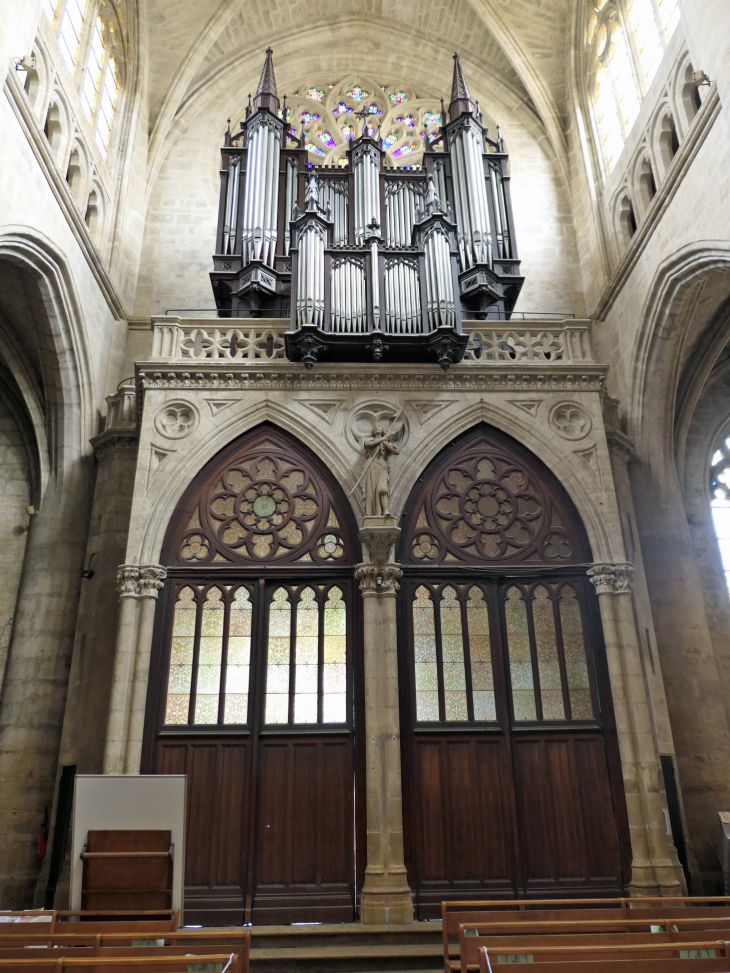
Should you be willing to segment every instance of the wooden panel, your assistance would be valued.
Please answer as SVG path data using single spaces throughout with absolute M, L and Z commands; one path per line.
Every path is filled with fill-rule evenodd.
M 351 921 L 354 917 L 353 756 L 351 738 L 317 738 L 307 737 L 263 738 L 260 744 L 259 801 L 256 828 L 257 859 L 253 909 L 253 923 L 305 921 Z
M 441 899 L 490 895 L 513 895 L 516 891 L 515 858 L 509 801 L 511 789 L 506 743 L 503 736 L 452 736 L 439 739 L 417 737 L 414 742 L 414 761 L 418 778 L 415 796 L 419 833 L 416 845 L 418 859 L 415 866 L 419 905 L 419 918 L 433 918 L 440 914 Z
M 621 887 L 616 829 L 613 817 L 604 742 L 601 736 L 576 738 L 562 735 L 550 738 L 516 738 L 514 743 L 516 791 L 525 885 L 528 892 L 570 892 L 595 888 L 611 893 Z
M 239 924 L 243 921 L 245 875 L 244 848 L 245 786 L 248 739 L 239 738 L 210 738 L 182 741 L 159 741 L 157 763 L 159 773 L 184 773 L 188 775 L 187 790 L 186 866 L 185 913 L 186 922 L 216 925 Z

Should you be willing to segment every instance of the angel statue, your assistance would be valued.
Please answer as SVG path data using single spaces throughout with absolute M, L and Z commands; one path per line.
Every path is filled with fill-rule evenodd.
M 368 458 L 364 476 L 365 516 L 389 516 L 390 487 L 388 462 L 391 454 L 399 454 L 400 450 L 394 444 L 392 440 L 399 434 L 400 430 L 394 422 L 387 433 L 381 422 L 375 422 L 372 428 L 371 437 L 364 440 L 362 444 Z

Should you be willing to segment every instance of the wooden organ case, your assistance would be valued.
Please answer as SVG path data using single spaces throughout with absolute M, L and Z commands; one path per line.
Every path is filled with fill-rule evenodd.
M 304 134 L 296 137 L 277 96 L 271 49 L 267 50 L 258 90 L 237 134 L 227 131 L 222 152 L 221 185 L 216 250 L 211 281 L 220 317 L 289 317 L 291 326 L 285 337 L 287 357 L 310 368 L 319 362 L 437 362 L 444 370 L 462 359 L 467 340 L 461 329 L 462 317 L 508 320 L 522 286 L 509 191 L 508 158 L 501 138 L 490 140 L 470 95 L 456 54 L 448 123 L 442 111 L 439 137 L 425 145 L 421 166 L 387 167 L 385 149 L 364 114 L 361 137 L 350 140 L 342 167 L 319 167 L 310 162 Z

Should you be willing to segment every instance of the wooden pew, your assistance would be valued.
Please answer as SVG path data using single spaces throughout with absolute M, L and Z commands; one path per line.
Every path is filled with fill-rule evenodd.
M 130 947 L 135 940 L 152 938 L 161 941 L 166 946 L 179 946 L 193 949 L 197 946 L 209 945 L 216 946 L 224 944 L 244 948 L 246 957 L 250 949 L 250 929 L 217 929 L 211 930 L 185 929 L 148 936 L 145 932 L 138 934 L 132 931 L 109 933 L 63 933 L 34 935 L 20 932 L 14 937 L 7 936 L 0 941 L 0 950 L 7 948 L 31 946 L 76 947 L 96 948 L 105 947 Z
M 179 909 L 164 910 L 124 911 L 111 910 L 103 911 L 57 911 L 53 932 L 62 932 L 67 924 L 75 922 L 82 922 L 95 932 L 120 932 L 129 929 L 148 932 L 165 932 L 178 930 L 179 924 Z
M 456 944 L 459 926 L 464 923 L 516 922 L 563 921 L 590 917 L 595 920 L 625 919 L 638 913 L 645 918 L 664 916 L 668 910 L 685 910 L 697 918 L 718 913 L 718 909 L 725 909 L 730 916 L 730 897 L 689 898 L 685 897 L 659 897 L 636 899 L 620 898 L 608 899 L 478 900 L 448 901 L 442 902 L 442 929 L 445 973 L 450 973 L 459 968 L 459 960 L 450 957 L 450 948 Z
M 564 953 L 561 957 L 539 959 L 540 973 L 727 973 L 729 965 L 726 948 L 726 944 L 701 944 L 696 948 L 710 950 L 721 945 L 725 947 L 723 955 L 690 957 L 668 956 L 657 955 L 656 947 L 648 947 L 646 952 L 637 957 L 630 957 L 619 947 L 601 954 L 591 953 L 580 958 L 575 953 L 566 959 Z M 479 949 L 479 973 L 494 973 L 494 967 L 502 965 L 495 961 L 497 956 L 485 947 Z
M 113 973 L 120 971 L 136 970 L 142 973 L 189 973 L 189 966 L 200 964 L 220 964 L 222 973 L 244 973 L 235 952 L 226 952 L 220 951 L 211 953 L 167 956 L 152 953 L 154 948 L 150 947 L 134 957 L 128 956 L 101 957 L 97 956 L 67 956 L 57 957 L 53 955 L 38 957 L 0 959 L 0 970 L 16 971 L 26 973 L 40 973 L 68 971 L 83 971 L 83 973 Z
M 54 959 L 83 958 L 115 959 L 185 957 L 186 964 L 203 964 L 220 961 L 211 959 L 223 955 L 233 955 L 236 961 L 233 968 L 243 973 L 247 973 L 249 965 L 249 940 L 244 944 L 235 946 L 211 945 L 193 945 L 130 947 L 99 947 L 38 947 L 37 955 L 29 954 L 28 947 L 22 948 L 0 947 L 0 960 Z
M 471 936 L 466 935 L 467 930 L 471 931 L 468 926 L 462 926 L 460 933 L 460 973 L 478 969 L 480 949 L 486 947 L 490 954 L 508 952 L 513 956 L 530 956 L 534 958 L 522 962 L 537 962 L 533 954 L 542 955 L 545 950 L 571 950 L 611 946 L 630 949 L 634 946 L 658 946 L 666 943 L 671 948 L 673 944 L 682 949 L 688 948 L 699 940 L 722 942 L 730 937 L 730 919 L 723 929 L 706 932 L 689 931 L 643 932 L 612 932 L 586 933 L 582 932 L 553 934 L 549 931 L 535 935 L 524 935 L 520 932 L 510 935 L 499 935 Z M 509 962 L 520 962 L 516 957 Z

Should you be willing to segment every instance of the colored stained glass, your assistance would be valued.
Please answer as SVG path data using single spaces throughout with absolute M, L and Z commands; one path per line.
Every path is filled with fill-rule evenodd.
M 388 149 L 393 145 L 400 139 L 401 135 L 400 131 L 396 130 L 383 138 L 382 143 L 384 148 Z
M 324 142 L 327 146 L 331 148 L 335 146 L 335 141 L 329 131 L 323 131 L 320 129 L 317 133 L 319 139 Z
M 591 719 L 593 714 L 580 606 L 573 588 L 566 584 L 561 590 L 559 598 L 559 610 L 563 641 L 564 654 L 572 719 Z
M 439 721 L 437 658 L 433 601 L 427 587 L 421 586 L 416 591 L 413 606 L 413 621 L 415 664 L 416 714 L 418 721 Z
M 324 609 L 324 657 L 323 680 L 323 723 L 343 723 L 347 721 L 346 706 L 346 667 L 347 645 L 347 621 L 346 606 L 340 589 L 335 587 L 330 590 Z
M 423 123 L 428 126 L 433 125 L 441 125 L 441 117 L 440 113 L 426 111 L 423 116 Z
M 409 114 L 404 118 L 405 125 L 409 128 L 413 128 L 415 125 L 415 120 L 413 116 Z
M 393 104 L 405 104 L 408 100 L 403 91 L 398 91 L 390 94 L 390 98 Z
M 349 123 L 345 123 L 341 128 L 341 132 L 344 138 L 349 140 L 355 137 L 355 133 L 354 126 Z
M 318 652 L 319 608 L 314 591 L 307 587 L 302 593 L 297 607 L 296 624 L 294 723 L 317 723 L 318 683 Z
M 192 587 L 185 587 L 179 593 L 174 616 L 167 695 L 165 724 L 187 724 L 188 720 L 196 619 L 197 615 L 197 604 Z
M 392 153 L 393 157 L 400 157 L 409 154 L 413 152 L 413 147 L 408 144 L 405 144 L 396 150 Z
M 327 153 L 324 149 L 310 142 L 307 142 L 307 150 L 316 154 L 324 156 Z
M 359 86 L 355 86 L 346 92 L 347 96 L 350 97 L 359 102 L 365 99 L 369 96 L 369 92 L 363 89 Z
M 319 121 L 321 116 L 316 113 L 311 113 L 304 110 L 301 114 L 301 118 L 304 123 L 310 123 L 313 121 Z
M 372 115 L 381 116 L 383 113 L 381 109 L 374 102 L 367 107 L 368 114 Z
M 553 604 L 548 591 L 544 586 L 540 585 L 533 592 L 532 608 L 542 707 L 543 720 L 564 719 L 565 715 L 553 609 Z
M 520 589 L 513 586 L 507 592 L 505 603 L 505 613 L 514 714 L 516 721 L 531 720 L 536 719 L 534 687 L 526 606 Z
M 349 112 L 353 110 L 353 109 L 343 102 L 340 102 L 334 107 L 333 112 L 335 114 L 341 114 Z
M 209 590 L 202 607 L 202 611 L 198 659 L 194 723 L 199 724 L 218 723 L 218 713 L 225 606 L 221 590 L 215 586 Z
M 307 91 L 307 97 L 313 100 L 321 101 L 324 96 L 324 90 L 314 87 L 310 87 Z
M 248 701 L 250 664 L 252 606 L 248 591 L 241 586 L 236 593 L 230 607 L 225 682 L 224 724 L 248 723 Z
M 453 587 L 449 586 L 442 591 L 440 606 L 441 637 L 442 651 L 442 669 L 444 689 L 445 717 L 446 721 L 464 721 L 468 719 L 464 659 L 464 653 L 460 603 Z
M 267 670 L 265 720 L 267 724 L 288 722 L 289 698 L 289 675 L 291 624 L 291 607 L 286 590 L 281 586 L 274 593 L 269 610 L 269 627 L 267 653 Z
M 475 720 L 496 721 L 495 695 L 492 666 L 488 607 L 482 591 L 474 585 L 469 592 L 466 609 L 472 683 L 472 695 Z

